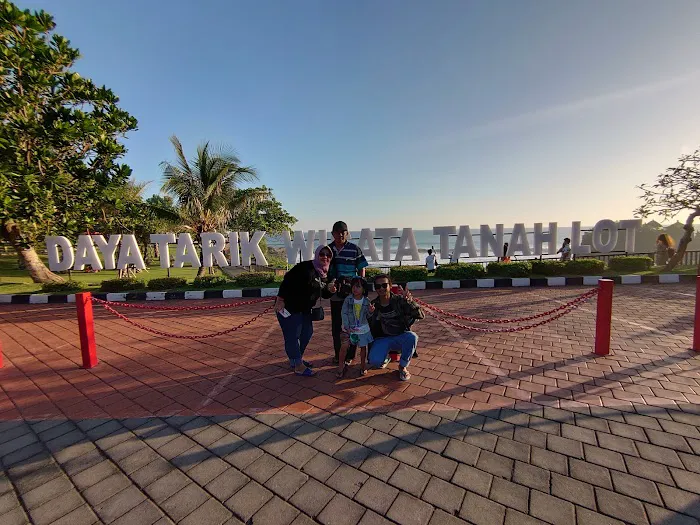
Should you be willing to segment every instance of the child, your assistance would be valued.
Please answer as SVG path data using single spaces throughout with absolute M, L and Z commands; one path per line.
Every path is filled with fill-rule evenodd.
M 556 254 L 561 253 L 561 261 L 565 262 L 570 260 L 571 252 L 570 242 L 571 242 L 570 238 L 565 238 L 562 247 L 556 252 L 558 253 Z
M 350 334 L 350 342 L 360 348 L 361 356 L 361 374 L 366 376 L 367 372 L 366 358 L 368 345 L 373 341 L 368 322 L 368 318 L 374 311 L 374 307 L 367 298 L 366 281 L 361 277 L 354 277 L 351 282 L 351 294 L 344 301 L 341 312 L 342 318 L 343 330 Z M 337 378 L 342 378 L 346 370 L 345 360 L 346 348 L 341 348 L 339 358 L 339 366 L 337 374 Z

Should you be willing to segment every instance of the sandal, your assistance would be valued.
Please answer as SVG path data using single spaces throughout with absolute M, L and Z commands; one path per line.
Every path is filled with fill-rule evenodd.
M 411 376 L 407 369 L 404 369 L 399 371 L 399 377 L 401 381 L 406 381 L 410 380 Z
M 366 376 L 368 372 L 369 371 L 365 368 L 364 367 L 361 371 L 361 375 L 364 376 Z
M 309 368 L 313 368 L 314 365 L 311 363 L 306 361 L 302 361 L 302 363 L 305 367 Z M 295 368 L 295 365 L 291 364 L 290 363 L 290 368 L 293 369 Z
M 336 378 L 338 379 L 342 379 L 346 374 L 348 368 L 347 365 L 344 365 L 342 370 L 337 371 L 336 374 Z
M 300 376 L 310 377 L 315 375 L 316 374 L 314 371 L 307 367 L 308 368 L 305 368 L 303 372 L 298 372 L 294 371 L 295 375 Z

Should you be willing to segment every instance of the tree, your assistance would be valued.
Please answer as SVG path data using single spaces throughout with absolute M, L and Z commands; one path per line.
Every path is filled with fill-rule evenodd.
M 657 177 L 656 182 L 651 185 L 643 184 L 639 187 L 643 192 L 641 199 L 645 202 L 636 212 L 643 217 L 656 214 L 668 219 L 676 216 L 685 210 L 690 212 L 683 227 L 684 233 L 678 245 L 676 254 L 666 263 L 665 270 L 672 270 L 682 258 L 693 235 L 694 230 L 693 223 L 696 217 L 700 216 L 700 149 L 697 149 L 693 154 L 680 156 L 678 166 L 668 169 Z
M 127 150 L 117 140 L 137 127 L 137 120 L 118 107 L 119 99 L 106 87 L 99 87 L 71 70 L 80 53 L 69 45 L 69 41 L 53 32 L 55 25 L 52 17 L 43 11 L 21 10 L 9 1 L 0 0 L 0 227 L 3 237 L 16 251 L 36 283 L 64 280 L 48 270 L 37 255 L 34 246 L 49 234 L 76 235 L 93 226 L 99 219 L 99 210 L 108 193 L 127 184 L 132 170 L 117 161 Z
M 285 231 L 289 231 L 297 219 L 288 213 L 274 196 L 271 189 L 264 186 L 257 188 L 238 189 L 233 196 L 236 203 L 245 203 L 234 210 L 228 226 L 231 230 L 240 231 L 265 231 L 271 235 L 278 235 Z
M 186 158 L 181 144 L 177 137 L 173 135 L 171 142 L 175 150 L 177 160 L 175 164 L 165 161 L 161 163 L 164 181 L 161 191 L 175 199 L 180 217 L 186 228 L 193 230 L 199 237 L 202 233 L 224 228 L 232 217 L 234 210 L 244 208 L 248 203 L 236 199 L 236 190 L 240 190 L 240 185 L 257 180 L 257 174 L 254 168 L 247 166 L 242 166 L 237 156 L 231 151 L 224 148 L 212 148 L 208 142 L 198 147 L 195 159 L 191 162 Z M 205 267 L 199 267 L 198 275 L 204 275 Z M 252 194 L 248 199 L 259 198 Z

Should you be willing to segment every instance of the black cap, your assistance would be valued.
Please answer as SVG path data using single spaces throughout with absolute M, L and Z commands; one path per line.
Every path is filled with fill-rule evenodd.
M 339 232 L 348 231 L 348 228 L 346 223 L 342 221 L 338 221 L 334 223 L 332 230 L 332 232 Z

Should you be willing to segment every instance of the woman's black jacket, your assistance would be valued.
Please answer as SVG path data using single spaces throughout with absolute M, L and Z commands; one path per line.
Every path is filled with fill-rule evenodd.
M 285 275 L 279 289 L 278 296 L 285 300 L 285 308 L 291 313 L 309 313 L 320 297 L 328 298 L 332 295 L 327 289 L 327 283 L 323 282 L 313 265 L 313 261 L 304 261 L 297 264 L 290 270 Z

